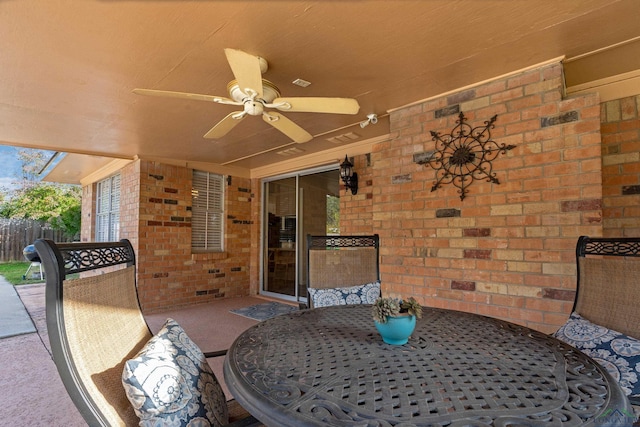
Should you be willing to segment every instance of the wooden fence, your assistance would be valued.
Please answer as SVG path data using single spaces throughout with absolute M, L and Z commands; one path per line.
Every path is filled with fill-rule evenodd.
M 47 226 L 44 226 L 37 221 L 0 218 L 0 262 L 19 261 L 26 261 L 22 250 L 39 238 L 47 238 L 59 242 L 71 241 L 62 231 L 54 230 Z

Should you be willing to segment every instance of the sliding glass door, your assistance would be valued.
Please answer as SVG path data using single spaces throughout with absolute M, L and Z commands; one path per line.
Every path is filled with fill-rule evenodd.
M 289 300 L 300 301 L 306 300 L 307 269 L 306 264 L 306 234 L 339 234 L 339 170 L 333 167 L 329 169 L 308 171 L 263 181 L 263 210 L 262 285 L 261 293 Z

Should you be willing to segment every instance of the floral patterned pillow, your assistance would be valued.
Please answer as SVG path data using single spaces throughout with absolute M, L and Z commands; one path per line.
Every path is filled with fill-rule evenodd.
M 122 380 L 127 396 L 140 420 L 140 426 L 147 427 L 163 425 L 178 426 L 216 427 L 228 424 L 228 410 L 224 393 L 209 366 L 203 354 L 196 344 L 192 342 L 180 325 L 172 319 L 168 319 L 163 327 L 142 349 L 136 356 L 125 363 L 122 375 Z
M 359 304 L 373 304 L 380 295 L 380 281 L 376 281 L 371 283 L 349 287 L 324 289 L 308 288 L 309 296 L 313 303 L 313 307 L 316 308 L 336 305 Z
M 618 382 L 626 394 L 634 400 L 640 397 L 640 340 L 635 339 L 618 332 L 593 323 L 582 317 L 576 313 L 572 313 L 567 321 L 553 336 L 575 347 L 595 360 L 608 371 L 611 376 Z

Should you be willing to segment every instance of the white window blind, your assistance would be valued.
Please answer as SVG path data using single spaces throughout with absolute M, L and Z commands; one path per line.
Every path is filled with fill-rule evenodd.
M 95 237 L 96 241 L 114 241 L 119 240 L 120 197 L 120 175 L 118 174 L 97 183 L 96 210 L 96 230 Z
M 193 170 L 192 206 L 192 250 L 195 252 L 211 252 L 223 250 L 224 225 L 224 180 L 222 175 Z

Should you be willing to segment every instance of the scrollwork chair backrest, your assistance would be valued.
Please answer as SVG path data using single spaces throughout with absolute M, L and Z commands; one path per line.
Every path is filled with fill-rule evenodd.
M 121 379 L 124 362 L 134 356 L 152 336 L 141 311 L 137 295 L 134 251 L 128 239 L 116 242 L 68 243 L 57 244 L 52 241 L 42 239 L 34 243 L 44 268 L 46 279 L 46 313 L 48 334 L 54 361 L 64 385 L 71 398 L 89 426 L 121 426 L 138 425 L 139 420 L 125 394 Z

